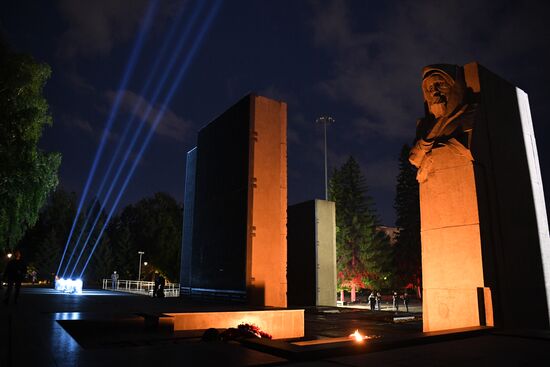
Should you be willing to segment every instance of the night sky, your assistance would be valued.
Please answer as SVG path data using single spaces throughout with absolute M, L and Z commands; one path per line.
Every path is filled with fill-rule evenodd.
M 550 130 L 547 108 L 550 98 L 550 28 L 548 24 L 550 1 L 299 1 L 295 0 L 249 1 L 225 0 L 221 7 L 168 108 L 121 202 L 123 206 L 159 191 L 169 192 L 181 203 L 183 198 L 186 152 L 196 144 L 197 131 L 245 95 L 252 92 L 288 102 L 288 188 L 290 204 L 324 196 L 323 130 L 314 120 L 327 113 L 337 121 L 328 128 L 329 169 L 340 166 L 351 154 L 359 161 L 382 223 L 394 226 L 395 216 L 393 206 L 397 160 L 401 147 L 414 139 L 416 119 L 423 116 L 423 103 L 420 87 L 422 66 L 436 63 L 464 64 L 475 60 L 528 93 L 538 146 L 547 206 L 550 201 Z M 62 152 L 60 183 L 65 189 L 81 193 L 148 3 L 144 0 L 49 1 L 5 0 L 0 4 L 0 31 L 16 51 L 30 54 L 51 66 L 53 74 L 44 91 L 55 123 L 45 130 L 41 143 L 43 150 Z M 162 1 L 108 141 L 106 156 L 111 156 L 131 108 L 142 98 L 146 105 L 150 100 L 140 92 L 180 6 L 184 6 L 184 23 L 198 2 Z M 101 176 L 105 166 L 103 162 L 96 175 Z M 214 0 L 208 0 L 204 5 L 209 8 Z

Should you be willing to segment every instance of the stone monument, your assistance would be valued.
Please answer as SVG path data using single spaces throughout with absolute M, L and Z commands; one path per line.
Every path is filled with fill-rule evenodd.
M 418 167 L 417 177 L 420 187 L 423 288 L 423 331 L 433 331 L 483 325 L 504 327 L 549 328 L 550 262 L 550 241 L 538 158 L 527 96 L 521 89 L 517 88 L 476 63 L 470 63 L 463 67 L 445 64 L 427 66 L 423 70 L 422 90 L 424 95 L 426 116 L 417 122 L 417 138 L 410 156 L 411 163 Z M 529 300 L 528 311 L 521 303 Z
M 188 153 L 184 202 L 185 208 L 180 281 L 182 294 L 241 299 L 252 305 L 282 307 L 287 306 L 286 295 L 287 290 L 286 271 L 287 255 L 286 228 L 287 222 L 286 103 L 254 95 L 248 95 L 200 130 L 197 147 Z
M 288 207 L 288 233 L 287 244 L 288 263 L 287 268 L 288 290 L 288 305 L 303 306 L 336 306 L 337 282 L 336 251 L 336 223 L 335 202 L 323 200 L 310 200 L 305 202 L 292 205 Z

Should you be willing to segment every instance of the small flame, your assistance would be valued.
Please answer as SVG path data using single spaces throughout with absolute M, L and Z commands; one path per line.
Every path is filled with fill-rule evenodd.
M 366 337 L 360 334 L 358 330 L 358 328 L 354 333 L 349 335 L 350 338 L 354 338 L 356 340 L 354 341 L 360 342 L 367 338 Z

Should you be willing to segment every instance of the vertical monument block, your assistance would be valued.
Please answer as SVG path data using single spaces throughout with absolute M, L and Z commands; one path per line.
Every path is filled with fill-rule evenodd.
M 417 123 L 417 141 L 411 152 L 410 160 L 418 169 L 420 188 L 423 288 L 423 331 L 431 331 L 483 325 L 493 325 L 504 327 L 549 328 L 548 296 L 550 292 L 550 243 L 535 142 L 526 94 L 477 64 L 473 63 L 460 67 L 453 65 L 432 65 L 424 68 L 422 86 L 426 107 L 426 116 Z M 517 305 L 522 294 L 538 301 L 527 313 Z
M 537 149 L 527 94 L 520 89 L 476 63 L 464 65 L 467 87 L 479 98 L 480 114 L 476 121 L 471 148 L 475 161 L 476 186 L 478 195 L 482 245 L 486 286 L 491 288 L 494 307 L 495 325 L 501 327 L 537 329 L 550 327 L 550 241 L 544 195 Z M 536 300 L 526 310 L 517 306 L 518 294 L 525 294 L 529 299 Z
M 286 137 L 287 123 L 287 108 L 286 103 L 280 102 L 257 96 L 252 96 L 250 104 L 251 113 L 249 133 L 250 132 L 248 183 L 248 215 L 247 226 L 248 230 L 246 275 L 248 292 L 252 303 L 273 306 L 286 307 L 287 303 L 286 297 L 287 287 L 286 271 L 287 255 L 287 141 Z
M 182 247 L 180 265 L 180 294 L 189 294 L 191 282 L 191 265 L 192 247 L 193 227 L 194 205 L 195 185 L 196 163 L 197 150 L 196 147 L 187 153 L 184 199 L 184 211 L 183 215 L 184 219 L 183 226 Z
M 197 148 L 188 153 L 185 196 L 184 231 L 181 272 L 182 294 L 197 294 L 236 298 L 246 298 L 251 304 L 286 307 L 286 215 L 287 199 L 286 142 L 286 104 L 250 94 L 199 131 Z
M 336 306 L 337 281 L 336 254 L 336 235 L 335 202 L 320 200 L 309 201 L 289 206 L 288 211 L 288 305 L 313 306 Z

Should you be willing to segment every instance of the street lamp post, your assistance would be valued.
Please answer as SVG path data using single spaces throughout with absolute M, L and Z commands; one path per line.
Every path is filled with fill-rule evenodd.
M 138 281 L 140 281 L 141 271 L 142 255 L 145 253 L 142 251 L 138 251 L 139 257 L 140 255 L 139 260 L 139 264 L 138 277 Z
M 318 123 L 323 124 L 324 128 L 324 154 L 325 176 L 325 200 L 328 200 L 328 177 L 327 156 L 327 135 L 326 133 L 327 125 L 332 123 L 335 122 L 335 119 L 329 116 L 322 116 L 316 119 L 316 123 Z

